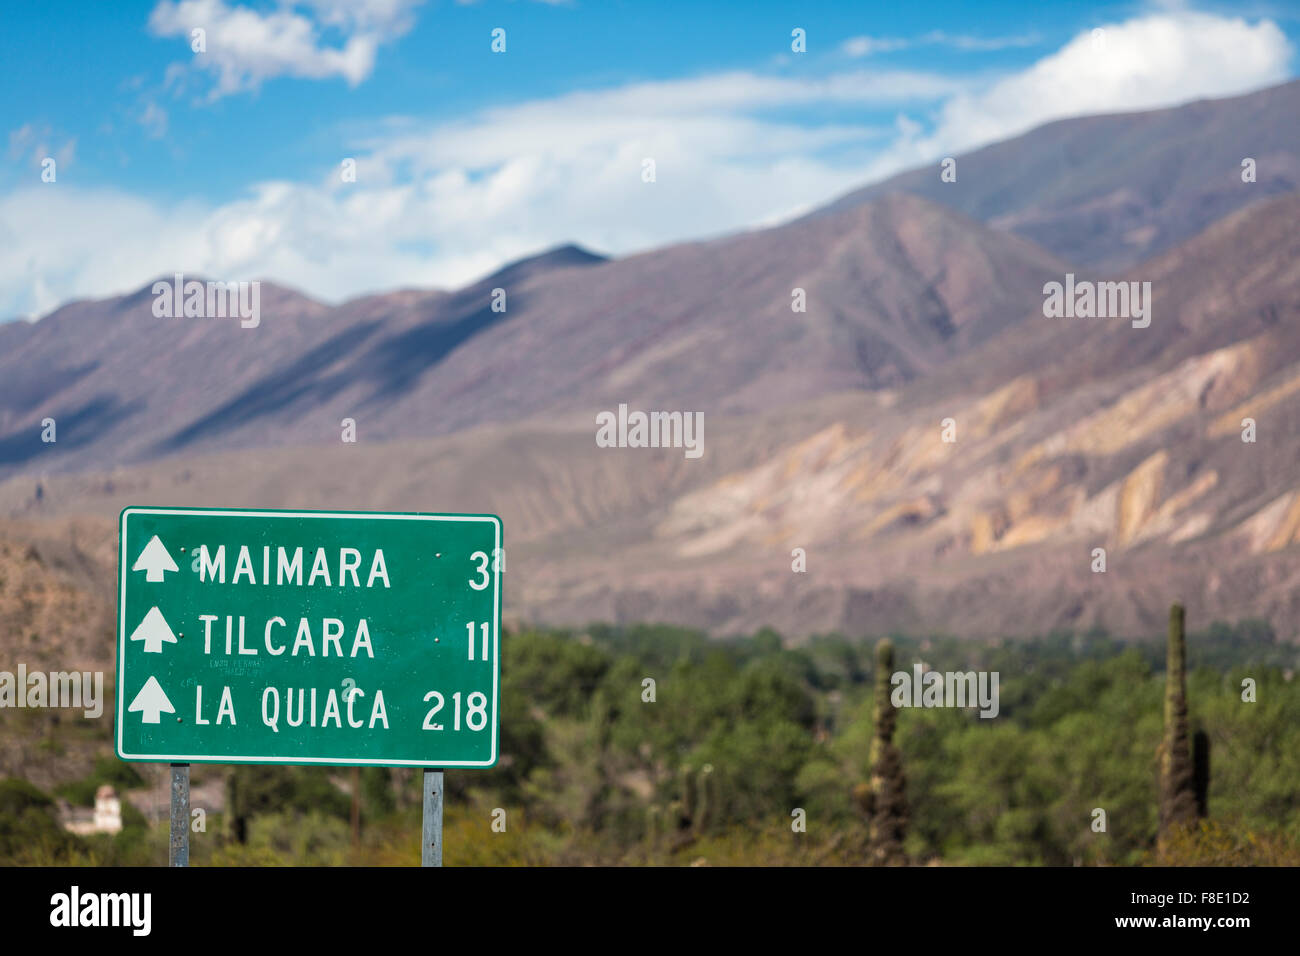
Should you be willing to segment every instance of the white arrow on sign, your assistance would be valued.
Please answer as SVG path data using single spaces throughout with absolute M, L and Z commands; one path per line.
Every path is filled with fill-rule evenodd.
M 160 712 L 175 713 L 174 708 L 156 679 L 151 675 L 146 683 L 128 708 L 128 712 L 142 712 L 142 722 L 148 724 L 160 724 Z
M 177 639 L 157 606 L 151 608 L 137 628 L 132 632 L 129 641 L 144 641 L 143 653 L 161 653 L 163 643 L 177 643 Z
M 158 536 L 154 535 L 145 547 L 133 566 L 131 570 L 136 571 L 144 570 L 146 574 L 146 581 L 155 583 L 163 582 L 167 571 L 177 572 L 178 568 Z

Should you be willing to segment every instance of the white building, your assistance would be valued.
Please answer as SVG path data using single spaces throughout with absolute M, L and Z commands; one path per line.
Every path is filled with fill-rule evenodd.
M 72 808 L 63 803 L 60 807 L 64 829 L 78 835 L 87 835 L 97 833 L 118 833 L 122 830 L 121 802 L 112 786 L 105 784 L 97 789 L 93 812 L 80 808 Z

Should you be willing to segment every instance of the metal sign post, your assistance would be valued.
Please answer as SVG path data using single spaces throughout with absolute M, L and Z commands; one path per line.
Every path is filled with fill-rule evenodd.
M 442 865 L 443 772 L 447 767 L 492 767 L 498 760 L 502 526 L 494 515 L 129 507 L 119 520 L 119 597 L 115 750 L 119 759 L 172 764 L 170 865 L 188 865 L 189 763 L 420 767 L 424 775 L 423 863 Z M 359 772 L 353 770 L 353 839 L 358 829 Z
M 442 769 L 426 768 L 423 773 L 423 809 L 421 865 L 425 867 L 442 867 L 443 819 L 443 804 L 444 800 L 443 785 L 444 774 Z
M 170 818 L 169 867 L 187 867 L 189 862 L 190 792 L 190 766 L 186 763 L 172 763 L 171 769 L 170 791 L 171 795 Z

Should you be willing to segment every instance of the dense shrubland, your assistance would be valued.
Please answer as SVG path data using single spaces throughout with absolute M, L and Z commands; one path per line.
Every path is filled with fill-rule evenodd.
M 870 862 L 871 763 L 876 726 L 874 641 L 827 636 L 788 650 L 773 631 L 723 642 L 673 627 L 592 627 L 582 632 L 524 631 L 503 640 L 501 762 L 492 770 L 447 773 L 446 864 L 860 864 Z M 892 737 L 905 778 L 903 859 L 914 864 L 1137 864 L 1154 861 L 1159 814 L 1157 752 L 1162 740 L 1165 650 L 1163 641 L 1123 642 L 1095 633 L 998 642 L 892 636 L 894 668 L 909 670 L 917 660 L 938 671 L 996 670 L 1000 675 L 1000 714 L 982 720 L 974 710 L 899 708 Z M 1173 835 L 1162 849 L 1170 863 L 1300 863 L 1300 648 L 1277 642 L 1266 626 L 1249 623 L 1189 636 L 1187 683 L 1190 732 L 1205 731 L 1212 753 L 1207 818 Z M 362 841 L 354 847 L 349 823 L 351 771 L 325 768 L 194 767 L 195 781 L 222 779 L 228 806 L 191 837 L 194 864 L 418 863 L 419 774 L 371 768 L 361 771 Z M 54 822 L 52 797 L 16 778 L 0 782 L 0 862 L 163 863 L 166 822 L 152 825 L 130 808 L 125 830 L 114 837 L 72 838 Z M 85 780 L 62 783 L 58 794 L 83 804 L 100 781 L 130 787 L 131 777 L 101 762 Z M 1242 680 L 1256 681 L 1256 703 L 1242 702 Z M 1106 830 L 1094 830 L 1097 808 L 1105 810 Z M 14 732 L 5 714 L 0 733 Z

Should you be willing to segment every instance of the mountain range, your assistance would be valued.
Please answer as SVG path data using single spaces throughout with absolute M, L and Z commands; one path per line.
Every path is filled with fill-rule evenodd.
M 1141 113 L 1068 119 L 956 158 L 957 181 L 943 182 L 938 164 L 871 185 L 795 222 L 612 260 L 570 245 L 521 261 L 458 291 L 400 290 L 330 306 L 264 281 L 257 329 L 227 319 L 155 318 L 151 283 L 124 297 L 70 303 L 34 323 L 0 324 L 0 516 L 0 575 L 85 594 L 87 620 L 112 607 L 112 518 L 127 503 L 497 512 L 506 526 L 508 616 L 541 623 L 660 620 L 730 632 L 772 625 L 786 633 L 924 631 L 1012 636 L 1099 625 L 1130 636 L 1156 631 L 1171 600 L 1182 599 L 1195 620 L 1265 618 L 1288 640 L 1300 621 L 1300 275 L 1300 81 L 1245 96 Z M 594 416 L 619 407 L 704 413 L 704 456 L 692 460 L 676 448 L 598 448 Z M 1120 318 L 1046 318 L 1043 286 L 1066 278 L 1151 284 L 1149 327 Z M 0 631 L 47 611 L 0 588 Z M 344 419 L 355 421 L 357 443 L 341 442 Z M 44 419 L 55 420 L 58 441 L 42 441 Z M 1255 181 L 1243 181 L 1243 159 L 1254 159 Z

